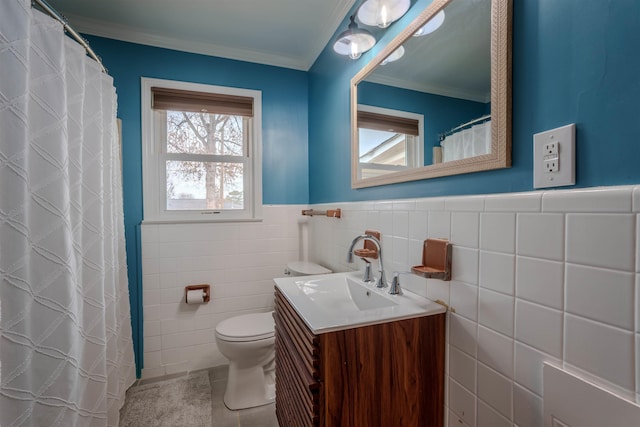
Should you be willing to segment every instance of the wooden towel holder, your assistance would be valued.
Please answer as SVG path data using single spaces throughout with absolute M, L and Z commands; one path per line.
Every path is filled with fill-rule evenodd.
M 302 210 L 302 215 L 309 216 L 325 216 L 333 218 L 341 218 L 341 210 L 342 209 L 339 208 L 332 210 L 321 211 L 310 209 L 306 210 Z

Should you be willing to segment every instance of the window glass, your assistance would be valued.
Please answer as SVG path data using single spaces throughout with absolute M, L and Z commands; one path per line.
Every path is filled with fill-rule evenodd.
M 423 126 L 423 116 L 413 113 L 363 105 L 358 105 L 357 119 L 359 159 L 359 171 L 358 175 L 361 179 L 376 177 L 413 168 L 424 166 L 424 152 L 422 140 Z
M 205 210 L 244 209 L 244 177 L 247 146 L 245 130 L 250 128 L 250 118 L 246 117 L 221 114 L 198 113 L 172 110 L 158 114 L 162 117 L 166 117 L 166 160 L 165 164 L 166 176 L 166 210 Z M 201 157 L 204 161 L 181 160 L 177 154 L 188 154 Z
M 166 161 L 166 210 L 211 210 L 234 209 L 244 209 L 243 172 L 243 164 L 233 163 L 199 162 L 181 161 Z
M 245 155 L 245 140 L 244 129 L 248 126 L 243 121 L 250 121 L 245 117 L 220 114 L 196 113 L 180 111 L 167 111 L 167 117 L 166 130 L 167 134 L 166 153 L 179 153 L 225 155 L 241 156 Z

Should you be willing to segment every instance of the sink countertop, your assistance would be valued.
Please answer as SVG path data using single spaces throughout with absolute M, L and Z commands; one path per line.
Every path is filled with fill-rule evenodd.
M 399 320 L 445 313 L 445 307 L 424 297 L 403 289 L 403 295 L 388 295 L 388 288 L 376 288 L 374 283 L 366 284 L 361 281 L 361 272 L 347 272 L 310 276 L 299 276 L 279 278 L 274 279 L 276 286 L 292 305 L 312 331 L 317 334 Z

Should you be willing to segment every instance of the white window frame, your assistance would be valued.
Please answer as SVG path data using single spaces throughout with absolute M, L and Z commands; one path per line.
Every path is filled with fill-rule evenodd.
M 260 221 L 262 213 L 262 113 L 261 91 L 218 86 L 141 77 L 142 166 L 143 178 L 143 223 L 214 222 Z M 155 126 L 151 87 L 222 94 L 249 97 L 253 97 L 253 115 L 248 148 L 248 160 L 244 169 L 244 209 L 206 210 L 166 210 L 166 157 L 163 151 L 162 144 L 166 135 Z M 193 155 L 200 157 L 200 161 L 206 161 L 207 155 Z

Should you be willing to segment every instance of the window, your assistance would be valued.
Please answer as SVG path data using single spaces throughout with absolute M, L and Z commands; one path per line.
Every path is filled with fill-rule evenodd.
M 423 119 L 422 115 L 399 111 L 362 105 L 358 105 L 357 123 L 358 129 L 359 161 L 359 177 L 362 179 L 380 176 L 389 173 L 424 166 L 424 153 L 421 135 L 422 135 Z
M 142 78 L 142 89 L 144 221 L 155 222 L 204 221 L 227 220 L 257 220 L 261 209 L 261 97 L 260 91 Z

